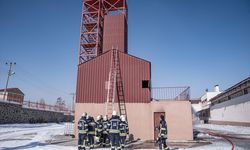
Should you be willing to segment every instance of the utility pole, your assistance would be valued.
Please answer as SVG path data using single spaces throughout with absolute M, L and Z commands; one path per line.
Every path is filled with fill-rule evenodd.
M 72 109 L 71 107 L 72 111 L 73 113 L 75 108 L 75 106 L 74 108 L 75 104 L 75 95 L 77 94 L 73 93 L 70 93 L 71 96 L 72 94 Z
M 15 74 L 15 72 L 12 72 L 12 66 L 17 64 L 15 63 L 17 62 L 11 63 L 13 62 L 7 63 L 6 61 L 6 65 L 10 66 L 9 67 L 8 75 L 7 78 L 6 85 L 4 91 L 4 95 L 3 100 L 5 100 L 7 90 L 10 77 L 11 76 Z

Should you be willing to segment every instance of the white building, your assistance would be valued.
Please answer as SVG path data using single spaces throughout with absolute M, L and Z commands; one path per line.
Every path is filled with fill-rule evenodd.
M 192 108 L 192 115 L 193 123 L 197 123 L 200 122 L 199 116 L 198 112 L 202 110 L 201 104 L 201 100 L 199 99 L 195 99 L 197 100 L 190 100 Z
M 197 113 L 198 112 L 202 110 L 201 104 L 201 100 L 199 99 L 195 100 L 190 100 L 192 106 L 192 110 Z
M 209 91 L 205 91 L 207 92 L 201 97 L 201 109 L 204 110 L 210 108 L 211 102 L 210 100 L 214 97 L 221 93 L 220 88 L 219 90 L 219 85 L 215 85 L 214 88 L 214 90 L 210 92 Z
M 209 123 L 222 124 L 237 125 L 250 126 L 250 77 L 248 77 L 248 78 L 244 80 L 229 88 L 222 93 L 211 99 L 211 103 L 210 114 Z
M 211 99 L 218 95 L 218 94 L 223 93 L 220 90 L 218 85 L 215 85 L 214 88 L 214 90 L 209 92 L 207 89 L 206 92 L 201 98 L 201 100 L 200 105 L 201 109 L 198 113 L 199 119 L 203 121 L 205 122 L 203 123 L 208 123 L 208 121 L 210 114 Z

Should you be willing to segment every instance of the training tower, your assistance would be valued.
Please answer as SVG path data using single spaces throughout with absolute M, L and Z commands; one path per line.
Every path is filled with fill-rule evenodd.
M 185 95 L 185 90 L 179 92 L 178 96 L 171 97 L 170 101 L 165 101 L 153 100 L 151 92 L 154 90 L 151 86 L 151 62 L 129 54 L 128 51 L 127 32 L 128 12 L 126 0 L 83 0 L 80 33 L 80 43 L 78 55 L 78 62 L 77 81 L 76 92 L 75 115 L 75 133 L 77 136 L 77 123 L 82 114 L 85 112 L 94 117 L 107 114 L 110 117 L 112 110 L 116 110 L 121 115 L 126 115 L 129 125 L 130 133 L 134 135 L 131 137 L 149 140 L 156 138 L 157 133 L 155 129 L 158 125 L 159 121 L 159 115 L 164 114 L 168 117 L 169 139 L 179 140 L 192 140 L 191 106 L 189 101 L 177 101 L 174 99 L 182 99 Z M 145 33 L 145 36 L 150 36 Z
M 111 60 L 110 65 L 109 75 L 106 87 L 107 91 L 105 114 L 110 116 L 115 107 L 115 99 L 117 99 L 119 111 L 119 115 L 126 115 L 126 109 L 123 83 L 121 73 L 119 56 L 117 51 L 119 50 L 127 54 L 127 5 L 125 0 L 83 0 L 83 5 L 80 35 L 79 61 L 79 65 L 91 60 L 111 50 L 113 51 L 110 60 Z M 91 94 L 95 94 L 93 90 Z M 89 100 L 87 99 L 85 102 Z

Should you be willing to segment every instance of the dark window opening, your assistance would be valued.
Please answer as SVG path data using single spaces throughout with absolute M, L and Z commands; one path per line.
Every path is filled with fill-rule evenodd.
M 149 88 L 149 80 L 142 80 L 142 88 Z
M 248 94 L 248 90 L 246 89 L 244 89 L 244 94 Z

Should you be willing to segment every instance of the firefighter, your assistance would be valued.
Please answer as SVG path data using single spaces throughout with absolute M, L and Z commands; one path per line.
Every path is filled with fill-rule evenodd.
M 160 118 L 161 119 L 160 122 L 159 128 L 158 141 L 160 150 L 169 150 L 169 148 L 166 143 L 167 135 L 167 124 L 165 120 L 165 116 L 163 115 L 161 115 Z
M 108 116 L 107 115 L 103 117 L 103 122 L 102 120 L 103 128 L 103 147 L 109 146 L 110 145 L 109 134 L 108 130 L 109 124 Z
M 88 120 L 88 132 L 87 132 L 89 144 L 90 149 L 93 149 L 94 147 L 94 142 L 95 132 L 96 124 L 93 117 L 90 116 Z
M 100 116 L 97 116 L 96 125 L 96 134 L 97 140 L 96 145 L 98 146 L 102 145 L 103 141 L 103 123 L 101 122 L 103 122 L 101 114 Z
M 109 121 L 109 135 L 111 142 L 111 150 L 115 150 L 117 148 L 119 150 L 120 148 L 120 132 L 119 127 L 121 122 L 120 118 L 117 114 L 116 111 L 113 111 L 112 116 Z
M 125 146 L 125 141 L 128 134 L 129 133 L 128 124 L 126 121 L 126 120 L 125 116 L 121 115 L 121 121 L 119 129 L 120 129 L 120 138 L 121 148 L 124 148 Z
M 85 149 L 87 142 L 87 136 L 88 128 L 87 119 L 88 117 L 86 112 L 84 113 L 83 113 L 78 123 L 78 131 L 79 129 L 78 136 L 78 150 L 85 150 Z

